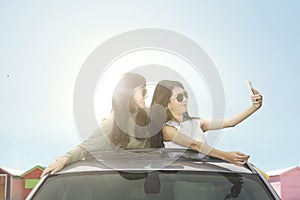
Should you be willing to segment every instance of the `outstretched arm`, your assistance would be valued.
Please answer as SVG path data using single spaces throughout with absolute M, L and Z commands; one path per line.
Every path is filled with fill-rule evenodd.
M 111 133 L 111 130 L 113 121 L 113 117 L 112 115 L 107 118 L 101 122 L 100 127 L 100 128 L 95 131 L 89 138 L 79 145 L 78 145 L 73 149 L 67 153 L 62 157 L 58 158 L 44 170 L 41 176 L 41 177 L 48 173 L 48 172 L 55 173 L 59 171 L 64 168 L 64 166 L 71 163 L 76 161 L 81 160 L 85 157 L 88 151 L 97 151 L 103 147 L 108 144 L 109 146 L 110 142 L 110 141 L 107 135 L 107 134 Z
M 201 127 L 201 128 L 204 132 L 208 130 L 215 130 L 224 128 L 233 127 L 240 123 L 246 119 L 255 112 L 262 106 L 263 98 L 259 91 L 254 88 L 253 87 L 251 82 L 249 80 L 249 85 L 251 90 L 253 94 L 251 97 L 252 103 L 252 105 L 250 106 L 245 110 L 238 114 L 230 118 L 227 118 L 223 120 L 215 120 L 204 118 L 200 119 Z
M 214 148 L 210 146 L 205 143 L 197 141 L 194 141 L 195 144 L 192 146 L 195 146 L 197 151 L 213 157 L 215 157 L 232 163 L 238 166 L 241 166 L 245 164 L 248 160 L 250 156 L 243 153 L 237 151 L 231 152 L 225 152 Z
M 163 129 L 163 137 L 165 141 L 171 141 L 179 145 L 195 150 L 204 154 L 224 160 L 225 160 L 234 164 L 238 166 L 241 166 L 245 164 L 248 160 L 250 156 L 239 152 L 227 152 L 221 151 L 210 146 L 203 142 L 197 141 L 177 131 L 174 127 L 166 126 Z

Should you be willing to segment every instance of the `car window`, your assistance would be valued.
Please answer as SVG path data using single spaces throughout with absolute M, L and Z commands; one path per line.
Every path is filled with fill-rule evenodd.
M 166 171 L 156 171 L 139 173 L 135 172 L 118 172 L 115 171 L 111 172 L 75 173 L 57 175 L 49 177 L 41 187 L 38 192 L 33 198 L 36 200 L 41 199 L 45 200 L 60 199 L 64 200 L 85 199 L 163 199 L 186 200 L 191 199 L 205 199 L 209 200 L 226 199 L 248 200 L 262 199 L 267 200 L 273 198 L 258 176 L 253 174 L 220 173 L 216 172 Z

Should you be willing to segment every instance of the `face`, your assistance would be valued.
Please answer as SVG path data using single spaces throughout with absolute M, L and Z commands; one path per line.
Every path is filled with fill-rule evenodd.
M 148 96 L 147 95 L 147 91 L 145 85 L 141 85 L 143 86 L 140 86 L 136 88 L 135 89 L 132 97 L 134 101 L 138 107 L 143 109 L 144 107 L 145 109 L 145 100 Z
M 187 112 L 187 94 L 185 90 L 183 88 L 179 87 L 176 87 L 172 90 L 173 94 L 170 98 L 170 101 L 168 105 L 168 109 L 173 113 L 177 115 L 181 115 L 183 113 Z

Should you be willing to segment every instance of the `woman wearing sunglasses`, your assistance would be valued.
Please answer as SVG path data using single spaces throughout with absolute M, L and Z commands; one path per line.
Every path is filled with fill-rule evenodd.
M 150 121 L 147 113 L 147 109 L 145 106 L 145 100 L 147 97 L 147 90 L 145 89 L 146 83 L 145 78 L 138 74 L 131 73 L 127 73 L 122 76 L 115 89 L 112 98 L 112 111 L 109 117 L 103 120 L 100 125 L 98 130 L 97 130 L 86 140 L 48 166 L 44 171 L 41 176 L 43 176 L 49 172 L 54 173 L 61 170 L 66 165 L 75 161 L 84 159 L 87 155 L 88 152 L 94 152 L 105 149 L 126 148 L 146 148 L 150 147 L 150 140 L 144 136 L 148 134 L 142 129 L 137 129 L 138 126 L 142 127 L 147 125 Z
M 235 126 L 244 120 L 262 106 L 262 96 L 258 91 L 251 87 L 253 93 L 252 100 L 252 104 L 248 109 L 231 118 L 220 120 L 214 122 L 212 119 L 202 118 L 194 118 L 189 116 L 187 109 L 188 94 L 181 83 L 176 81 L 165 80 L 159 82 L 156 87 L 153 96 L 151 106 L 158 104 L 165 108 L 167 116 L 166 122 L 162 130 L 162 134 L 164 142 L 164 146 L 167 148 L 190 148 L 202 153 L 228 161 L 240 166 L 246 163 L 249 157 L 250 156 L 239 152 L 227 152 L 221 151 L 207 145 L 204 134 L 207 130 L 216 130 Z M 161 137 L 158 134 L 153 137 Z

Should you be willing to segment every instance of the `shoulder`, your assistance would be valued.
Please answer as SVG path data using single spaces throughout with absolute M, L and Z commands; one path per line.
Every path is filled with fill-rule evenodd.
M 100 126 L 103 124 L 108 123 L 113 121 L 114 117 L 114 113 L 110 113 L 110 116 L 109 114 L 106 118 L 102 119 L 101 123 L 100 121 Z
M 177 127 L 180 125 L 176 122 L 172 121 L 169 121 L 165 123 L 162 129 L 163 134 L 164 133 L 167 133 L 175 131 L 177 131 Z
M 172 126 L 173 127 L 181 125 L 179 123 L 172 120 L 168 121 L 165 123 L 165 126 Z
M 104 132 L 102 133 L 108 134 L 109 134 L 109 133 L 112 128 L 114 119 L 114 115 L 112 112 L 108 117 L 103 119 L 100 124 L 99 127 L 100 130 Z

